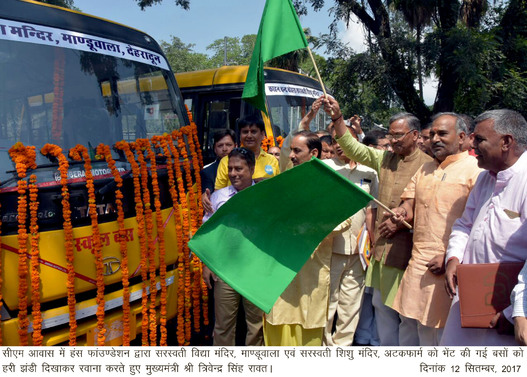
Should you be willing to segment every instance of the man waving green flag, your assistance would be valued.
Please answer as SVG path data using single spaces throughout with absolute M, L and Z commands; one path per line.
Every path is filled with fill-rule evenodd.
M 308 45 L 306 38 L 291 0 L 267 0 L 264 9 L 244 88 L 242 99 L 267 114 L 265 102 L 264 74 L 263 69 L 264 62 L 274 58 L 299 49 L 306 48 Z
M 191 250 L 217 275 L 234 289 L 268 314 L 275 302 L 309 258 L 317 246 L 336 226 L 359 210 L 366 206 L 373 197 L 320 161 L 315 158 L 272 178 L 247 188 L 233 196 L 212 215 L 198 230 L 188 244 Z

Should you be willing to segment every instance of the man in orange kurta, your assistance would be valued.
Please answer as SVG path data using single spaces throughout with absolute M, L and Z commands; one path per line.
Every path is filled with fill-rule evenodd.
M 435 157 L 434 161 L 426 163 L 419 169 L 405 189 L 401 197 L 404 203 L 393 211 L 409 220 L 414 219 L 413 245 L 411 258 L 394 301 L 393 308 L 414 324 L 411 328 L 418 337 L 404 337 L 408 339 L 419 339 L 419 344 L 400 344 L 410 346 L 437 346 L 448 315 L 451 301 L 444 288 L 444 257 L 453 223 L 463 212 L 467 198 L 481 170 L 477 165 L 477 160 L 462 149 L 467 130 L 463 119 L 454 113 L 440 113 L 435 116 L 430 133 L 431 147 Z

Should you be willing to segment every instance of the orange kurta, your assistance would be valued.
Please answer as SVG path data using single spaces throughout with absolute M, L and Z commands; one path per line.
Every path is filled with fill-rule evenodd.
M 469 194 L 481 170 L 477 166 L 477 160 L 466 152 L 449 156 L 440 164 L 436 160 L 424 164 L 416 173 L 402 194 L 401 199 L 415 198 L 413 245 L 411 258 L 394 301 L 393 308 L 406 317 L 415 319 L 425 326 L 437 328 L 444 327 L 448 314 L 451 301 L 444 288 L 444 275 L 435 275 L 428 271 L 426 264 L 435 256 L 445 254 L 452 226 L 455 220 L 462 215 Z

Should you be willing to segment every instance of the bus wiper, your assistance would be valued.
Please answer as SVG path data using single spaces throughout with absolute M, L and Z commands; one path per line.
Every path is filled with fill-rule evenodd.
M 59 162 L 55 163 L 51 163 L 41 164 L 37 165 L 34 169 L 28 169 L 27 176 L 25 179 L 29 180 L 30 173 L 40 169 L 55 167 L 55 168 L 58 167 L 58 163 Z M 17 174 L 16 170 L 10 170 L 5 172 L 13 174 L 13 177 L 8 179 L 7 180 L 0 183 L 0 188 L 1 188 L 12 183 L 17 181 L 21 179 L 17 176 Z M 81 161 L 79 162 L 77 161 L 71 161 L 70 160 L 69 165 L 76 165 L 84 162 Z
M 103 186 L 99 189 L 98 188 L 97 193 L 103 196 L 107 193 L 116 189 L 117 185 L 116 181 L 112 179 L 112 181 Z M 123 181 L 127 179 L 132 175 L 132 171 L 128 171 L 128 172 L 122 175 L 121 177 Z

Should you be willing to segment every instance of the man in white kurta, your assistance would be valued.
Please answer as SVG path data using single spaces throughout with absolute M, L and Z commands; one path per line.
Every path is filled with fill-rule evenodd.
M 453 300 L 440 345 L 451 346 L 497 346 L 518 344 L 513 335 L 498 334 L 497 327 L 503 328 L 508 324 L 512 328 L 512 318 L 523 314 L 525 316 L 523 299 L 514 299 L 510 306 L 497 315 L 489 326 L 497 328 L 461 328 L 460 309 L 455 278 L 456 268 L 459 263 L 466 264 L 508 262 L 519 262 L 527 260 L 527 162 L 527 122 L 520 114 L 509 110 L 494 110 L 483 113 L 475 119 L 476 127 L 474 132 L 473 145 L 478 161 L 478 166 L 485 169 L 480 175 L 474 188 L 469 196 L 463 216 L 454 223 L 447 250 L 446 287 Z M 516 293 L 524 291 L 522 287 L 517 287 Z

